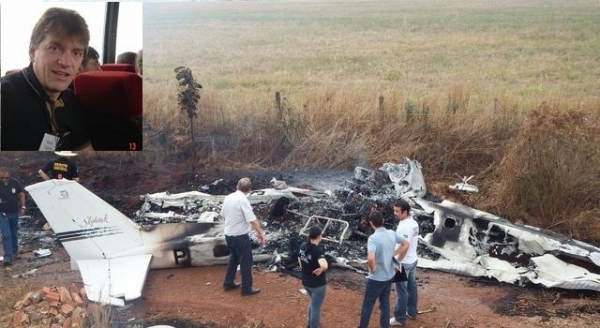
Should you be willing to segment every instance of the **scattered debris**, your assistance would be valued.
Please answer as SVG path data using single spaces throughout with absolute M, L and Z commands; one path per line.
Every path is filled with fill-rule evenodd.
M 468 181 L 472 179 L 475 175 L 472 175 L 468 177 L 465 176 L 461 177 L 457 172 L 456 174 L 462 181 L 462 183 L 457 183 L 449 186 L 450 190 L 463 191 L 477 193 L 480 189 L 474 185 L 470 184 L 468 184 Z
M 427 192 L 419 163 L 407 158 L 403 164 L 386 163 L 380 169 L 374 170 L 358 167 L 354 170 L 354 179 L 348 179 L 334 189 L 309 193 L 307 189 L 301 192 L 293 192 L 276 214 L 271 213 L 277 208 L 277 197 L 295 187 L 278 190 L 272 188 L 255 191 L 252 204 L 261 221 L 266 223 L 267 244 L 263 246 L 255 245 L 254 254 L 271 254 L 277 251 L 282 257 L 280 269 L 295 274 L 295 255 L 299 246 L 305 237 L 304 230 L 316 223 L 332 229 L 329 234 L 324 234 L 324 240 L 332 242 L 322 244 L 330 263 L 337 267 L 364 272 L 364 259 L 366 255 L 366 239 L 371 232 L 364 220 L 372 208 L 380 209 L 386 218 L 386 227 L 395 229 L 396 222 L 393 217 L 393 203 L 399 196 L 411 202 L 413 216 L 420 224 L 419 267 L 430 268 L 467 276 L 494 278 L 498 281 L 521 285 L 529 283 L 540 284 L 546 287 L 557 287 L 569 289 L 586 289 L 600 291 L 600 248 L 542 229 L 512 223 L 503 218 L 465 206 L 440 199 Z M 199 202 L 183 202 L 170 210 L 194 216 L 206 209 L 218 212 L 222 195 L 207 195 Z M 473 176 L 461 177 L 463 182 L 455 185 L 457 190 L 475 192 L 479 189 L 467 183 Z M 147 199 L 153 199 L 153 204 L 165 204 L 169 198 L 162 199 L 159 193 Z M 143 213 L 166 210 L 146 203 L 141 207 L 150 209 Z M 141 224 L 149 223 L 144 217 L 134 217 L 135 221 Z M 311 181 L 307 180 L 304 185 L 310 185 Z M 283 216 L 281 208 L 286 209 Z
M 270 270 L 278 269 L 299 276 L 296 257 L 300 245 L 305 239 L 303 231 L 312 224 L 320 224 L 327 228 L 323 248 L 332 266 L 365 273 L 366 239 L 373 231 L 365 221 L 372 209 L 379 209 L 386 218 L 385 228 L 395 229 L 396 223 L 392 212 L 395 199 L 404 198 L 412 204 L 411 214 L 420 225 L 419 266 L 467 276 L 494 278 L 499 281 L 522 285 L 529 283 L 569 289 L 586 289 L 600 291 L 600 248 L 543 229 L 515 224 L 494 215 L 444 200 L 427 193 L 420 164 L 407 158 L 404 164 L 386 163 L 378 170 L 356 167 L 354 177 L 326 190 L 292 187 L 253 190 L 248 197 L 266 233 L 267 244 L 253 244 L 254 260 L 267 263 Z M 59 239 L 80 268 L 85 263 L 86 272 L 81 271 L 84 280 L 101 283 L 110 279 L 112 288 L 119 287 L 124 290 L 88 290 L 89 300 L 96 300 L 102 295 L 111 295 L 110 304 L 120 304 L 140 296 L 146 272 L 150 268 L 212 265 L 225 263 L 228 253 L 223 232 L 222 218 L 218 215 L 224 196 L 193 191 L 175 194 L 164 192 L 140 196 L 144 203 L 131 221 L 79 184 L 60 180 L 51 180 L 26 187 L 56 232 Z M 135 284 L 125 282 L 135 269 L 138 278 Z M 110 272 L 124 273 L 110 276 Z M 58 201 L 63 207 L 54 206 Z
M 418 311 L 417 313 L 419 314 L 423 314 L 433 312 L 437 309 L 435 308 L 437 307 L 434 306 L 424 309 Z
M 277 190 L 287 189 L 288 187 L 288 186 L 285 181 L 279 180 L 277 180 L 274 176 L 270 182 L 271 186 L 271 187 Z
M 40 257 L 46 257 L 51 255 L 53 253 L 48 249 L 44 249 L 40 248 L 32 252 L 37 256 Z
M 322 216 L 313 215 L 307 220 L 305 225 L 299 232 L 299 234 L 308 237 L 308 232 L 311 226 L 315 225 L 322 226 L 322 239 L 328 241 L 335 242 L 341 244 L 348 237 L 349 227 L 348 222 L 343 220 L 324 217 Z

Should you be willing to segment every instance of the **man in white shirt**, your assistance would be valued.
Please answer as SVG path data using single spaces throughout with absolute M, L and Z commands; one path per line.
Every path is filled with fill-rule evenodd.
M 265 242 L 265 235 L 257 219 L 252 210 L 251 205 L 246 196 L 251 192 L 251 182 L 249 178 L 243 178 L 238 181 L 236 192 L 232 193 L 225 197 L 220 214 L 225 218 L 224 231 L 227 244 L 229 248 L 230 254 L 223 286 L 225 291 L 236 289 L 241 286 L 241 295 L 245 296 L 259 293 L 261 289 L 252 287 L 252 248 L 249 233 L 252 228 L 258 233 L 258 240 L 261 244 Z M 234 282 L 238 264 L 239 264 L 241 276 L 241 285 Z
M 408 280 L 403 282 L 395 282 L 395 289 L 397 298 L 394 310 L 394 316 L 390 320 L 390 326 L 402 326 L 406 325 L 406 318 L 415 319 L 418 312 L 417 307 L 417 303 L 418 299 L 416 277 L 417 258 L 417 249 L 419 233 L 419 225 L 410 215 L 410 205 L 404 199 L 398 199 L 394 205 L 394 215 L 399 221 L 396 232 L 408 239 L 410 245 L 406 255 L 401 261 L 402 267 L 407 276 Z

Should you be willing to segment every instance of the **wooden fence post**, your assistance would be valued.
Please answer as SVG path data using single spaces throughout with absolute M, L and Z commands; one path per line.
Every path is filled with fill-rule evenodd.
M 283 117 L 283 115 L 281 105 L 281 101 L 280 92 L 276 92 L 275 95 L 275 108 L 277 112 L 277 119 L 280 123 L 282 121 Z
M 378 107 L 379 115 L 379 126 L 381 130 L 384 126 L 385 116 L 385 109 L 383 105 L 384 99 L 384 97 L 383 96 L 379 96 L 379 109 Z

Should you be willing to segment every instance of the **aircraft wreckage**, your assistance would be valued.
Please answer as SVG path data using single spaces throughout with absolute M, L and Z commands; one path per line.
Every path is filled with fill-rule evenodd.
M 333 264 L 351 266 L 362 271 L 366 250 L 365 240 L 369 233 L 367 226 L 363 220 L 372 208 L 378 208 L 386 214 L 387 228 L 394 228 L 397 223 L 393 218 L 393 201 L 399 197 L 409 200 L 413 208 L 412 215 L 420 224 L 419 266 L 467 276 L 494 278 L 499 281 L 522 285 L 528 282 L 545 286 L 569 289 L 584 289 L 600 291 L 600 248 L 567 237 L 550 231 L 525 225 L 514 224 L 504 218 L 445 200 L 440 200 L 427 194 L 424 178 L 418 162 L 408 159 L 402 164 L 387 163 L 377 170 L 358 167 L 354 170 L 354 176 L 338 189 L 319 191 L 290 187 L 255 190 L 249 197 L 267 232 L 268 245 L 255 248 L 255 252 L 278 254 L 285 259 L 295 252 L 307 227 L 315 223 L 325 226 L 326 250 Z M 165 208 L 178 208 L 184 211 L 178 217 L 189 221 L 219 220 L 217 212 L 223 196 L 215 196 L 198 192 L 176 194 L 160 193 L 141 196 L 145 202 L 136 219 L 140 223 L 149 220 L 155 220 L 158 213 L 164 214 Z M 292 255 L 290 265 L 294 265 L 295 259 Z M 287 266 L 284 260 L 280 266 Z M 177 218 L 173 215 L 166 220 Z
M 407 159 L 403 164 L 387 163 L 375 171 L 358 166 L 352 174 L 322 189 L 292 187 L 290 181 L 271 180 L 272 188 L 254 190 L 248 197 L 266 233 L 267 241 L 265 245 L 254 244 L 254 261 L 267 263 L 270 269 L 297 273 L 296 252 L 306 235 L 305 231 L 314 223 L 322 226 L 326 243 L 322 243 L 331 265 L 365 273 L 366 239 L 371 232 L 365 220 L 372 208 L 377 208 L 385 214 L 387 228 L 394 229 L 397 223 L 393 218 L 393 202 L 400 197 L 411 202 L 413 216 L 420 226 L 418 266 L 466 276 L 494 278 L 499 281 L 520 285 L 531 283 L 549 287 L 600 291 L 600 248 L 547 230 L 513 223 L 498 216 L 438 198 L 428 193 L 418 161 Z M 139 297 L 148 269 L 172 267 L 226 264 L 228 254 L 219 213 L 225 188 L 220 180 L 197 191 L 174 194 L 163 192 L 139 196 L 145 202 L 131 220 L 78 183 L 62 180 L 51 180 L 26 187 L 72 258 L 73 267 L 80 269 L 90 299 L 117 304 Z M 315 181 L 312 186 L 324 183 Z

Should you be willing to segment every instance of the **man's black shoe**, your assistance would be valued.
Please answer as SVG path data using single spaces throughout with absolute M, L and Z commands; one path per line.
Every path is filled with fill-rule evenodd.
M 235 289 L 240 288 L 241 284 L 237 283 L 232 283 L 234 284 L 225 284 L 223 285 L 223 289 L 226 291 L 234 290 Z
M 11 260 L 4 260 L 3 262 L 3 266 L 11 266 L 13 264 Z
M 241 290 L 241 296 L 247 296 L 257 294 L 261 291 L 260 290 L 259 288 L 252 288 L 248 290 Z

